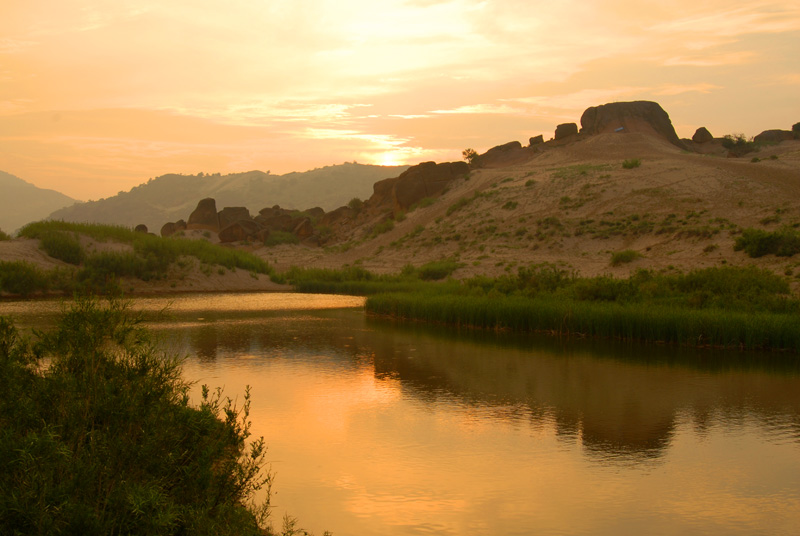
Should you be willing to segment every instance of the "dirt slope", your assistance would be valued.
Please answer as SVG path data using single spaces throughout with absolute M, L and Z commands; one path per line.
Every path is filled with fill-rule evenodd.
M 368 237 L 377 220 L 353 229 L 342 244 L 324 249 L 299 246 L 260 248 L 257 253 L 282 269 L 291 266 L 339 267 L 348 263 L 379 272 L 396 272 L 408 263 L 419 265 L 432 260 L 454 258 L 464 264 L 455 277 L 466 277 L 476 274 L 496 275 L 516 271 L 517 266 L 546 262 L 568 266 L 585 275 L 609 274 L 624 275 L 640 267 L 689 269 L 723 264 L 759 264 L 783 273 L 800 268 L 800 257 L 751 259 L 741 252 L 733 252 L 733 243 L 740 228 L 755 227 L 773 230 L 783 225 L 800 224 L 800 141 L 789 141 L 767 147 L 755 154 L 761 161 L 751 162 L 752 155 L 735 159 L 687 152 L 654 135 L 631 133 L 607 133 L 586 137 L 562 146 L 542 148 L 525 161 L 476 170 L 427 207 L 409 212 L 392 230 L 372 238 Z M 633 262 L 614 267 L 610 263 L 612 253 L 630 248 L 642 256 Z M 638 158 L 641 166 L 624 170 L 622 162 Z M 464 198 L 460 209 L 450 208 Z

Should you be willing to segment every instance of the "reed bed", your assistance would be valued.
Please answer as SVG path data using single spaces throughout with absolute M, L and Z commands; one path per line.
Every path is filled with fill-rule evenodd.
M 693 309 L 655 305 L 647 303 L 582 302 L 551 297 L 529 298 L 521 296 L 478 296 L 419 293 L 385 293 L 367 297 L 366 308 L 369 313 L 450 325 L 486 329 L 557 333 L 563 335 L 610 338 L 685 345 L 750 349 L 780 349 L 800 351 L 800 315 L 787 313 L 729 311 L 718 309 Z

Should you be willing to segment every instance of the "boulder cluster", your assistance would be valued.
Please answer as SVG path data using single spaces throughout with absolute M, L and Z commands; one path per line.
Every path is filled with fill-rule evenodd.
M 354 199 L 347 205 L 328 212 L 318 207 L 302 211 L 286 209 L 276 206 L 262 209 L 253 217 L 245 207 L 226 207 L 218 212 L 214 198 L 202 199 L 186 221 L 168 222 L 161 229 L 161 236 L 168 236 L 184 230 L 204 230 L 217 233 L 220 243 L 247 241 L 266 243 L 273 233 L 290 233 L 292 240 L 311 245 L 322 245 L 340 239 L 357 227 L 367 223 L 379 224 L 412 208 L 426 198 L 435 198 L 443 194 L 453 182 L 467 176 L 472 168 L 500 167 L 522 162 L 551 147 L 569 144 L 597 134 L 638 132 L 659 137 L 680 148 L 706 154 L 740 156 L 760 143 L 779 143 L 786 140 L 800 139 L 800 123 L 793 125 L 792 130 L 766 130 L 735 152 L 729 149 L 731 137 L 716 138 L 704 127 L 699 127 L 691 139 L 679 139 L 668 115 L 656 101 L 612 102 L 586 109 L 580 119 L 580 130 L 576 123 L 559 124 L 550 140 L 545 142 L 543 134 L 531 137 L 527 147 L 516 141 L 491 148 L 485 153 L 470 158 L 470 162 L 424 162 L 408 169 L 398 177 L 384 179 L 374 184 L 372 197 L 364 201 Z
M 246 207 L 225 207 L 218 212 L 214 198 L 202 199 L 186 221 L 168 222 L 161 227 L 161 235 L 165 237 L 184 230 L 203 230 L 217 233 L 220 243 L 244 241 L 264 243 L 276 232 L 289 233 L 307 245 L 323 245 L 339 234 L 357 225 L 373 219 L 387 219 L 406 211 L 424 199 L 439 197 L 453 181 L 464 177 L 469 171 L 469 165 L 464 162 L 438 163 L 424 162 L 407 170 L 398 177 L 383 180 L 374 184 L 372 197 L 365 201 L 354 199 L 350 204 L 326 213 L 322 208 L 317 207 L 301 211 L 282 208 L 278 205 L 260 210 L 257 215 L 252 216 Z

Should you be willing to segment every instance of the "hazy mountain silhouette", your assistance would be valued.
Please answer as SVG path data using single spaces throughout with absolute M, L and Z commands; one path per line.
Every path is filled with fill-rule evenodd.
M 6 172 L 0 171 L 0 229 L 10 234 L 31 221 L 37 221 L 45 218 L 53 211 L 71 204 L 75 202 L 75 200 L 57 191 L 39 188 L 34 185 Z
M 371 196 L 373 184 L 379 180 L 399 175 L 407 166 L 390 167 L 346 163 L 302 172 L 295 172 L 283 175 L 273 175 L 268 172 L 254 171 L 224 175 L 189 175 L 169 174 L 158 177 L 115 196 L 95 201 L 75 204 L 52 213 L 49 218 L 78 222 L 93 222 L 133 226 L 143 223 L 156 234 L 164 223 L 187 217 L 202 198 L 211 197 L 216 199 L 218 207 L 243 206 L 256 213 L 263 208 L 278 205 L 284 208 L 304 209 L 319 206 L 327 211 L 345 204 L 354 197 L 365 198 Z

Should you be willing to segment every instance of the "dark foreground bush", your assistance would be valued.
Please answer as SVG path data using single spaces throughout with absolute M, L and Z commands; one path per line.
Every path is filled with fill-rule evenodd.
M 136 318 L 122 305 L 113 301 L 106 308 L 91 300 L 80 300 L 63 315 L 57 330 L 28 339 L 21 336 L 6 318 L 0 318 L 0 383 L 4 388 L 0 411 L 0 534 L 137 534 L 141 535 L 200 534 L 257 535 L 268 513 L 269 497 L 258 506 L 251 502 L 258 489 L 269 491 L 272 476 L 263 470 L 265 446 L 262 438 L 250 443 L 249 392 L 241 406 L 204 386 L 200 407 L 189 405 L 188 384 L 182 379 L 179 360 L 159 353 Z
M 24 261 L 0 261 L 0 291 L 6 292 L 19 295 L 26 297 L 36 292 L 47 290 L 48 286 L 48 277 L 34 265 Z

